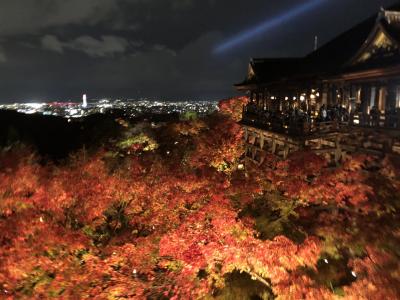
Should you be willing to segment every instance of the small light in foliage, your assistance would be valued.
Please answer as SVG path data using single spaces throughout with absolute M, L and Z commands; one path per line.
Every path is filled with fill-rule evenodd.
M 357 276 L 357 274 L 353 271 L 351 271 L 352 276 L 356 278 Z
M 324 259 L 324 261 L 327 265 L 329 263 L 328 259 Z
M 238 166 L 238 170 L 244 170 L 244 164 L 239 164 Z

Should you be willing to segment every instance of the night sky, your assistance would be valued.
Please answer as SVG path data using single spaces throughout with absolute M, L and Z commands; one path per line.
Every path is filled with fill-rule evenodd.
M 376 12 L 382 6 L 387 6 L 396 2 L 387 0 L 322 0 L 319 5 L 271 29 L 222 51 L 214 50 L 246 30 L 255 29 L 257 25 L 285 14 L 311 0 L 102 0 L 0 0 L 0 102 L 80 99 L 82 93 L 88 93 L 89 98 L 116 98 L 159 97 L 171 99 L 223 98 L 236 94 L 231 84 L 241 81 L 244 77 L 250 57 L 282 56 L 302 56 L 313 50 L 315 35 L 319 37 L 320 45 Z

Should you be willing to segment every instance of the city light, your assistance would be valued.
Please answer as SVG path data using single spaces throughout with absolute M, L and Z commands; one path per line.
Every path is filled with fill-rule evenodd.
M 180 101 L 154 100 L 144 98 L 137 100 L 107 100 L 109 99 L 94 100 L 87 104 L 87 95 L 85 93 L 82 98 L 82 103 L 49 102 L 47 103 L 22 103 L 6 104 L 0 105 L 0 110 L 14 110 L 20 113 L 29 114 L 40 114 L 50 116 L 58 116 L 66 118 L 69 120 L 85 117 L 94 114 L 105 114 L 114 110 L 122 110 L 127 117 L 136 117 L 147 114 L 184 114 L 188 112 L 195 112 L 200 115 L 206 115 L 218 110 L 218 101 L 206 100 L 193 101 L 193 100 Z

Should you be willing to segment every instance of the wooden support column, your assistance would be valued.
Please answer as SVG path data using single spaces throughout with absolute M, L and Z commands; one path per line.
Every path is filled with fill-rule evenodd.
M 260 149 L 263 150 L 265 140 L 264 142 L 264 135 L 262 134 L 260 134 Z
M 342 151 L 340 143 L 341 139 L 340 135 L 337 135 L 335 139 L 335 163 L 338 164 L 339 164 L 342 157 Z
M 289 154 L 290 149 L 288 144 L 287 141 L 284 145 L 283 154 L 283 159 L 287 159 L 287 158 Z
M 276 141 L 274 136 L 272 139 L 272 144 L 271 153 L 274 154 L 275 154 L 276 150 L 276 145 L 277 147 Z

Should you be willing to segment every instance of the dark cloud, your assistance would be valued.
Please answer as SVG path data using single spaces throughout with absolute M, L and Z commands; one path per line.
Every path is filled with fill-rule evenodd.
M 60 53 L 64 53 L 64 50 L 69 49 L 69 50 L 80 51 L 92 57 L 101 57 L 112 56 L 126 53 L 130 45 L 137 46 L 142 45 L 142 42 L 134 41 L 131 42 L 126 39 L 122 37 L 108 35 L 104 35 L 97 39 L 93 37 L 85 35 L 86 36 L 80 36 L 70 41 L 64 42 L 60 41 L 56 36 L 51 35 L 47 35 L 42 38 L 41 42 L 43 49 L 54 51 Z
M 227 0 L 1 0 L 0 5 L 0 101 L 29 100 L 38 98 L 55 99 L 79 98 L 83 91 L 94 97 L 126 97 L 131 98 L 146 96 L 173 98 L 224 97 L 234 94 L 232 84 L 243 79 L 249 57 L 272 56 L 300 56 L 312 51 L 315 34 L 322 44 L 377 11 L 380 6 L 386 6 L 394 2 L 389 0 L 333 0 L 304 16 L 294 19 L 275 30 L 259 36 L 222 55 L 213 55 L 213 49 L 219 44 L 242 31 L 274 16 L 284 13 L 300 1 L 289 0 L 255 0 L 249 1 Z
M 94 25 L 108 17 L 119 8 L 114 0 L 2 0 L 0 3 L 0 36 L 10 36 L 18 34 L 36 33 L 40 30 L 55 26 L 63 26 L 73 24 L 87 24 Z
M 63 43 L 55 36 L 53 35 L 47 35 L 42 38 L 41 42 L 43 49 L 45 49 L 61 53 L 63 53 L 64 47 Z

